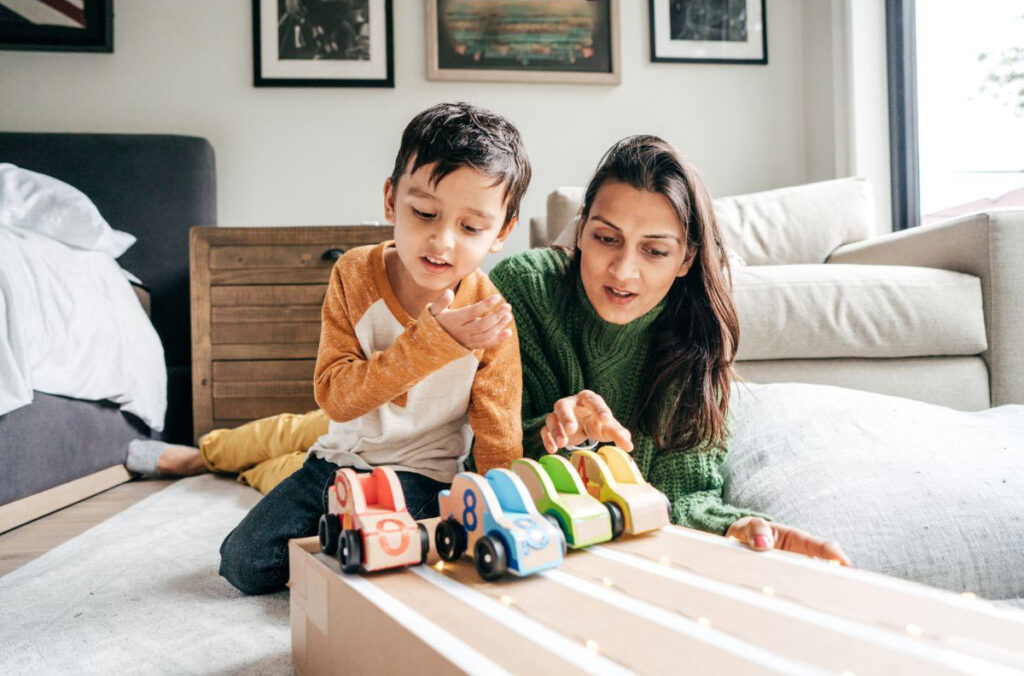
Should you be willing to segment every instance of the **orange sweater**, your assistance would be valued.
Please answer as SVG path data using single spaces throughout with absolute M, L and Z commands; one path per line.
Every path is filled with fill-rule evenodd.
M 350 250 L 335 264 L 323 307 L 323 322 L 314 380 L 316 401 L 331 419 L 328 433 L 319 439 L 309 452 L 340 465 L 365 469 L 379 465 L 390 465 L 449 483 L 460 469 L 472 445 L 476 467 L 481 473 L 493 467 L 505 467 L 522 454 L 521 407 L 522 382 L 517 335 L 487 350 L 469 351 L 446 332 L 427 309 L 414 319 L 403 309 L 388 281 L 383 254 L 392 242 Z M 498 292 L 484 274 L 477 269 L 460 283 L 452 307 L 465 307 Z

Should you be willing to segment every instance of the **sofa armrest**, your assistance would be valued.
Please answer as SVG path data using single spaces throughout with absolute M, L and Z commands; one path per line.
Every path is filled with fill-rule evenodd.
M 993 406 L 1010 403 L 1024 404 L 1024 266 L 1024 210 L 999 210 L 970 215 L 942 223 L 915 228 L 840 247 L 828 259 L 828 263 L 903 265 L 940 268 L 973 275 L 981 280 L 988 349 L 981 355 L 989 365 L 991 402 Z
M 542 216 L 540 217 L 532 217 L 529 221 L 529 247 L 533 248 L 546 247 L 550 242 L 550 237 L 547 228 L 547 218 Z

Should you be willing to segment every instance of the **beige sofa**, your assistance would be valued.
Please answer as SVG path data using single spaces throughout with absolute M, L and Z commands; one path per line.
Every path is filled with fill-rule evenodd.
M 734 292 L 742 326 L 737 371 L 747 382 L 800 382 L 842 386 L 900 396 L 970 411 L 1008 403 L 1024 402 L 1024 211 L 1008 210 L 979 213 L 940 224 L 874 237 L 873 198 L 867 180 L 841 179 L 715 200 L 715 209 L 727 245 L 734 254 Z M 531 220 L 531 246 L 570 244 L 583 188 L 560 188 L 548 196 L 547 217 Z

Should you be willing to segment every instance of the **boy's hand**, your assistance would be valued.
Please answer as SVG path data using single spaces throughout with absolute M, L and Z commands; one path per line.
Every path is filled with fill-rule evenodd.
M 760 517 L 741 517 L 731 525 L 726 534 L 746 544 L 756 551 L 764 551 L 772 549 L 779 549 L 818 558 L 836 561 L 845 566 L 853 566 L 851 562 L 837 542 L 823 540 L 799 529 L 781 524 L 768 522 Z
M 601 442 L 613 442 L 619 447 L 628 452 L 633 450 L 630 432 L 616 420 L 606 402 L 597 394 L 588 390 L 584 390 L 577 394 L 560 399 L 554 404 L 553 411 L 546 418 L 545 425 L 540 431 L 545 450 L 549 453 L 554 453 L 560 448 L 577 445 L 586 439 Z
M 455 310 L 448 309 L 454 299 L 454 293 L 447 289 L 437 300 L 428 306 L 431 313 L 442 327 L 457 341 L 469 350 L 486 349 L 494 346 L 513 335 L 509 326 L 513 318 L 510 304 L 503 302 L 501 295 L 495 294 L 472 305 Z

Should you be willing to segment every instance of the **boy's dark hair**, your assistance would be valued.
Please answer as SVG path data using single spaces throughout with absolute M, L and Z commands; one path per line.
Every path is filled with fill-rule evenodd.
M 437 104 L 418 114 L 405 128 L 390 181 L 395 188 L 411 159 L 416 158 L 408 169 L 411 174 L 424 165 L 437 163 L 430 176 L 431 183 L 435 185 L 459 167 L 470 167 L 496 179 L 495 185 L 504 184 L 507 207 L 504 225 L 508 225 L 518 215 L 521 200 L 531 180 L 531 169 L 519 131 L 512 123 L 500 116 L 485 109 L 463 102 Z

